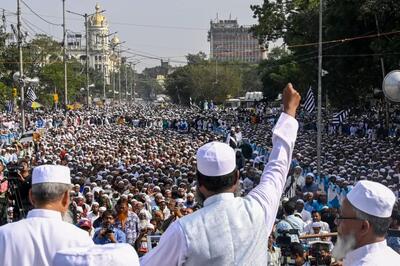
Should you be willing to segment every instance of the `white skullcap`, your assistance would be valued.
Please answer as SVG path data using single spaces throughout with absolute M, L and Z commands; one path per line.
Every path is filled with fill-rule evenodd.
M 107 210 L 106 207 L 103 206 L 98 209 L 100 210 L 98 211 L 103 212 Z
M 42 165 L 34 168 L 32 176 L 32 185 L 42 183 L 56 183 L 71 184 L 71 181 L 70 170 L 68 167 L 57 165 Z
M 138 256 L 136 252 L 133 247 L 128 244 L 124 243 L 118 243 L 116 244 L 95 245 L 88 247 L 79 247 L 71 248 L 63 250 L 57 252 L 53 260 L 53 265 L 62 266 L 87 266 L 110 265 L 116 266 L 125 265 L 132 265 L 134 266 L 139 265 L 139 261 Z
M 320 222 L 313 222 L 312 225 L 313 228 L 322 227 L 322 223 Z
M 364 180 L 361 181 L 357 182 L 353 189 L 347 194 L 347 198 L 350 203 L 356 208 L 370 215 L 383 218 L 387 218 L 391 216 L 393 207 L 395 202 L 396 198 L 394 194 L 390 189 L 380 183 Z
M 206 144 L 199 148 L 196 155 L 197 163 L 197 168 L 200 173 L 206 176 L 222 176 L 231 173 L 235 169 L 236 165 L 236 158 L 235 151 L 228 145 L 224 143 L 214 141 Z

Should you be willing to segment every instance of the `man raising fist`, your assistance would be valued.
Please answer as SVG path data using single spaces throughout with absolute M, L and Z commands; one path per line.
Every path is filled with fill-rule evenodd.
M 283 92 L 284 113 L 282 113 L 274 129 L 272 138 L 273 146 L 269 159 L 261 178 L 260 184 L 256 187 L 245 197 L 235 197 L 234 193 L 240 188 L 238 171 L 235 160 L 235 152 L 228 144 L 217 142 L 210 142 L 199 148 L 196 155 L 197 161 L 197 195 L 203 202 L 203 208 L 172 223 L 162 236 L 158 246 L 140 260 L 142 265 L 267 265 L 268 236 L 271 232 L 277 213 L 279 202 L 290 166 L 292 153 L 297 135 L 298 125 L 295 116 L 301 97 L 291 84 L 288 84 Z

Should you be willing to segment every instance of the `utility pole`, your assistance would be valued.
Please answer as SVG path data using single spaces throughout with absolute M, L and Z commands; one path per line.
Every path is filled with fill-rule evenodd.
M 321 114 L 322 104 L 321 102 L 322 98 L 322 45 L 322 20 L 323 4 L 323 0 L 320 0 L 319 11 L 319 34 L 318 57 L 318 95 L 317 99 L 318 103 L 317 114 L 317 170 L 319 177 L 321 173 L 321 150 L 322 128 Z
M 87 104 L 89 108 L 90 102 L 90 96 L 89 77 L 89 42 L 88 23 L 88 17 L 93 16 L 91 15 L 99 14 L 105 12 L 105 10 L 102 10 L 98 12 L 96 11 L 95 13 L 89 14 L 86 13 L 82 14 L 75 12 L 67 10 L 68 14 L 69 13 L 83 17 L 85 21 L 85 33 L 86 37 L 85 59 L 85 71 L 86 76 L 85 83 L 87 95 Z
M 127 65 L 126 61 L 124 65 L 125 77 L 125 100 L 127 100 L 128 86 L 128 76 Z
M 23 71 L 23 61 L 22 44 L 21 23 L 21 13 L 20 0 L 17 0 L 17 23 L 18 39 L 19 59 L 19 65 L 20 79 L 22 80 L 20 83 L 21 103 L 20 102 L 21 110 L 22 130 L 22 134 L 26 133 L 25 132 L 25 122 L 24 101 L 24 92 Z
M 111 74 L 112 76 L 112 82 L 113 98 L 113 103 L 114 105 L 115 97 L 115 71 L 114 66 Z
M 67 47 L 66 28 L 66 17 L 65 0 L 62 0 L 63 4 L 63 53 L 64 73 L 64 90 L 65 106 L 65 110 L 67 110 L 68 100 L 68 87 L 67 72 L 67 58 L 66 51 Z
M 386 129 L 389 130 L 389 103 L 385 96 L 384 95 L 385 113 L 385 121 Z M 379 41 L 379 46 L 380 54 L 382 51 L 380 35 L 380 31 L 378 19 L 376 13 L 375 16 L 375 21 L 378 35 Z M 382 75 L 383 80 L 384 80 L 386 75 L 385 72 L 385 68 L 384 61 L 382 56 L 381 54 L 380 59 Z
M 102 35 L 102 61 L 103 79 L 103 96 L 104 102 L 106 99 L 106 76 L 105 61 L 107 57 L 107 56 L 105 52 L 105 36 Z
M 85 21 L 85 25 L 86 43 L 86 47 L 85 51 L 86 55 L 85 59 L 86 67 L 86 80 L 87 98 L 87 105 L 89 108 L 90 104 L 90 98 L 89 79 L 89 44 L 88 37 L 89 39 L 88 30 L 88 15 L 86 12 L 84 15 Z
M 105 101 L 106 97 L 106 75 L 105 62 L 104 62 L 106 57 L 105 55 L 104 48 L 103 50 L 102 62 L 103 78 L 103 98 Z
M 131 78 L 130 87 L 130 102 L 133 102 L 133 96 L 134 98 L 133 91 L 134 76 L 134 72 L 132 68 L 132 63 L 129 63 L 130 68 L 129 66 L 129 68 L 131 72 L 130 80 Z
M 106 98 L 106 85 L 107 81 L 106 76 L 106 66 L 105 62 L 107 58 L 107 55 L 105 50 L 106 46 L 106 41 L 105 41 L 108 37 L 117 33 L 118 32 L 115 32 L 110 34 L 104 35 L 99 36 L 102 38 L 102 60 L 103 78 L 103 95 L 104 101 Z M 107 44 L 108 46 L 108 41 Z
M 119 100 L 119 104 L 121 104 L 121 93 L 122 95 L 121 86 L 121 72 L 122 68 L 121 65 L 122 61 L 121 60 L 121 56 L 120 58 L 121 54 L 120 49 L 118 51 L 118 92 Z

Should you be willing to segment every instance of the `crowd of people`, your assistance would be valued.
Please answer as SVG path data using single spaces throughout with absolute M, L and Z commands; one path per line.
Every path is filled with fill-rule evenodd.
M 0 160 L 0 200 L 5 209 L 0 211 L 2 224 L 22 219 L 31 207 L 27 195 L 30 180 L 31 170 L 40 165 L 62 165 L 70 168 L 73 187 L 69 194 L 71 203 L 68 207 L 68 213 L 63 219 L 86 231 L 96 244 L 127 243 L 134 247 L 139 256 L 143 256 L 157 245 L 157 236 L 162 235 L 173 222 L 202 208 L 203 200 L 198 194 L 196 152 L 202 146 L 213 141 L 225 142 L 236 150 L 236 163 L 239 173 L 240 186 L 235 192 L 235 196 L 245 196 L 260 183 L 264 167 L 272 153 L 272 129 L 278 120 L 281 110 L 262 104 L 253 109 L 231 109 L 213 108 L 202 110 L 174 105 L 134 104 L 66 112 L 35 112 L 27 115 L 26 130 L 34 130 L 32 140 L 19 143 L 20 127 L 18 115 L 3 115 Z M 320 262 L 329 259 L 337 236 L 328 233 L 337 232 L 336 220 L 339 216 L 339 206 L 358 181 L 367 180 L 379 182 L 392 190 L 398 200 L 400 188 L 400 112 L 395 112 L 391 115 L 390 128 L 386 129 L 380 118 L 379 113 L 353 116 L 340 125 L 326 123 L 323 131 L 321 175 L 318 175 L 316 159 L 316 136 L 312 126 L 301 119 L 308 115 L 300 112 L 298 116 L 300 127 L 276 221 L 272 224 L 273 232 L 269 237 L 265 236 L 265 253 L 268 257 L 269 265 L 278 265 L 289 260 L 306 263 L 307 254 Z M 393 249 L 400 253 L 400 237 L 388 237 L 388 243 Z M 395 207 L 392 216 L 392 229 L 400 229 L 400 215 Z M 328 234 L 322 237 L 307 237 L 316 234 Z M 243 150 L 251 146 L 249 155 Z M 17 181 L 11 179 L 14 174 Z

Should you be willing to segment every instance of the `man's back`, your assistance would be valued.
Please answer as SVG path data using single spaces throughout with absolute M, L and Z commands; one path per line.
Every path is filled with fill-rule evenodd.
M 188 245 L 187 255 L 185 265 L 262 265 L 262 262 L 267 262 L 267 237 L 269 233 L 267 229 L 264 210 L 259 202 L 254 197 L 234 198 L 233 193 L 221 193 L 208 198 L 204 203 L 204 207 L 196 212 L 177 221 L 181 227 L 186 237 Z
M 53 258 L 57 251 L 63 249 L 70 247 L 81 247 L 94 245 L 88 233 L 71 224 L 62 221 L 60 212 L 40 209 L 36 209 L 28 212 L 28 218 L 23 220 L 0 227 L 0 245 L 2 254 L 0 257 L 0 265 L 4 266 L 15 265 L 50 265 Z

